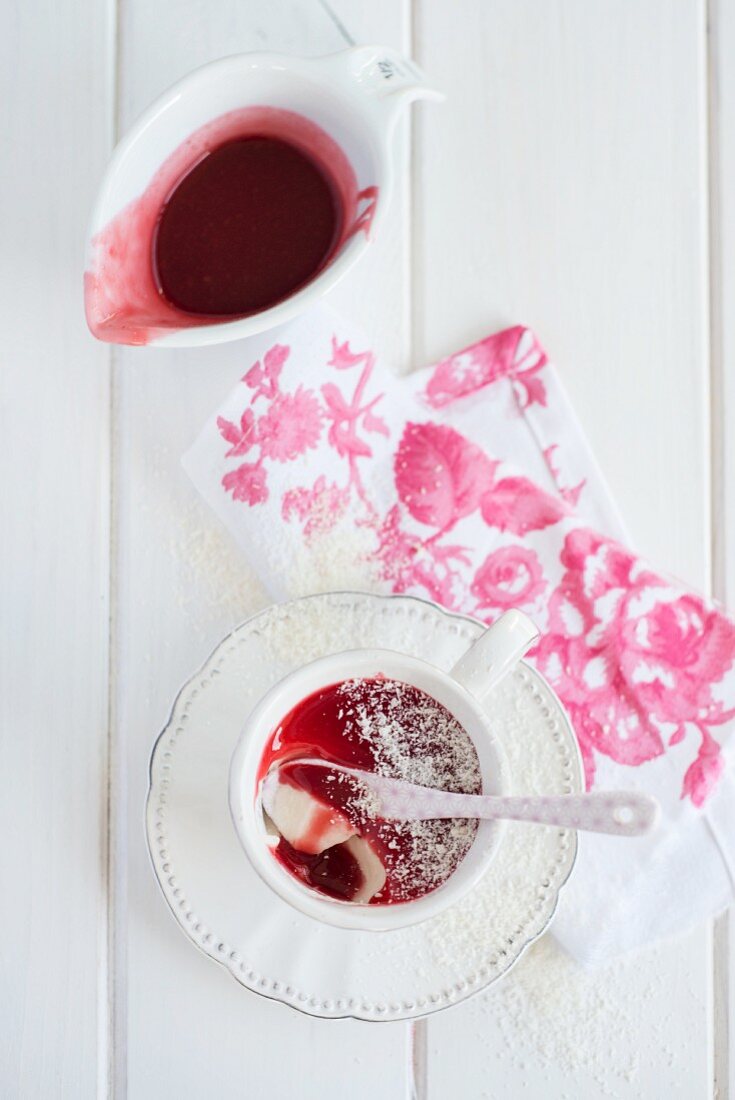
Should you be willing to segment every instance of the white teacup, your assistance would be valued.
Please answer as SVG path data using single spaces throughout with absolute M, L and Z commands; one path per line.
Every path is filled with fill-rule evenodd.
M 522 612 L 514 610 L 507 612 L 477 640 L 448 674 L 425 661 L 390 650 L 371 649 L 347 651 L 321 658 L 289 674 L 268 692 L 247 718 L 230 766 L 229 800 L 233 820 L 244 849 L 261 878 L 288 903 L 314 919 L 344 928 L 371 930 L 397 929 L 428 919 L 455 903 L 477 883 L 493 858 L 502 832 L 503 822 L 481 821 L 470 850 L 448 880 L 436 890 L 417 899 L 394 905 L 353 904 L 321 895 L 293 877 L 272 854 L 276 840 L 267 830 L 259 800 L 258 773 L 264 746 L 285 716 L 300 702 L 318 690 L 351 678 L 385 676 L 413 685 L 439 702 L 458 720 L 474 744 L 479 760 L 484 794 L 507 794 L 508 786 L 505 756 L 481 701 L 494 685 L 515 665 L 539 634 L 534 625 Z

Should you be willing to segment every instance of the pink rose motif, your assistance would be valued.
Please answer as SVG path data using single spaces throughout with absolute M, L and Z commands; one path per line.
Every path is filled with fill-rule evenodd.
M 395 457 L 394 465 L 395 483 L 399 498 L 418 522 L 446 531 L 460 519 L 472 513 L 478 506 L 483 493 L 491 483 L 496 463 L 492 462 L 481 449 L 450 427 L 429 422 L 421 424 L 409 422 L 406 426 Z
M 259 463 L 245 463 L 224 475 L 222 479 L 222 484 L 226 492 L 232 493 L 233 500 L 244 502 L 251 506 L 265 502 L 268 498 L 269 493 L 266 480 L 266 472 Z
M 711 690 L 735 662 L 735 624 L 694 594 L 680 594 L 663 579 L 639 564 L 633 555 L 593 531 L 577 530 L 566 538 L 561 559 L 567 571 L 552 601 L 551 616 L 557 623 L 574 608 L 587 632 L 586 644 L 591 654 L 604 654 L 604 664 L 596 663 L 596 679 L 601 685 L 614 673 L 620 675 L 643 712 L 663 722 L 674 723 L 704 719 L 717 708 Z M 587 680 L 596 680 L 587 666 L 582 670 Z
M 273 401 L 268 410 L 258 421 L 257 432 L 262 456 L 283 463 L 293 460 L 308 450 L 317 446 L 322 430 L 322 411 L 316 394 L 300 386 L 293 394 L 279 394 Z
M 531 603 L 544 592 L 546 585 L 538 556 L 533 550 L 520 546 L 504 546 L 489 554 L 478 570 L 471 585 L 471 591 L 477 600 L 479 609 L 506 609 Z
M 664 721 L 684 721 L 706 716 L 711 701 L 711 686 L 721 679 L 733 662 L 735 651 L 735 625 L 715 610 L 708 610 L 701 599 L 689 594 L 678 596 L 654 586 L 647 588 L 644 574 L 643 584 L 635 589 L 635 597 L 626 600 L 621 627 L 621 668 L 629 683 L 635 684 L 638 696 L 652 714 Z
M 566 571 L 549 604 L 549 630 L 536 649 L 539 667 L 547 674 L 568 707 L 585 711 L 583 738 L 587 749 L 600 752 L 619 762 L 635 766 L 663 753 L 665 745 L 683 741 L 686 723 L 699 730 L 704 742 L 699 756 L 686 773 L 683 792 L 697 804 L 708 795 L 721 771 L 720 748 L 707 729 L 728 719 L 712 690 L 735 663 L 735 625 L 695 595 L 677 593 L 666 581 L 639 564 L 633 555 L 595 532 L 577 529 L 566 537 L 561 559 Z

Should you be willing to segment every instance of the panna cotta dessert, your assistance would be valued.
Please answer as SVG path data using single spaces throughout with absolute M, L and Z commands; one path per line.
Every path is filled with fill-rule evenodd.
M 462 793 L 482 793 L 479 758 L 471 739 L 457 719 L 439 702 L 415 686 L 394 679 L 377 677 L 348 680 L 325 687 L 304 699 L 286 715 L 265 746 L 257 778 L 264 792 L 263 807 L 273 842 L 273 856 L 292 875 L 313 890 L 332 899 L 355 904 L 388 905 L 409 902 L 436 890 L 451 876 L 469 850 L 477 833 L 477 822 L 464 819 L 386 821 L 380 817 L 378 800 L 358 778 L 307 762 L 309 757 L 425 786 Z

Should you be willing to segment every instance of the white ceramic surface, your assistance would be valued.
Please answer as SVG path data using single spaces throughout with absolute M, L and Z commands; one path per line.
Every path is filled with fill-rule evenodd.
M 99 191 L 89 228 L 87 271 L 96 271 L 98 260 L 94 239 L 129 202 L 141 195 L 163 162 L 201 127 L 228 112 L 250 106 L 265 106 L 294 111 L 313 121 L 337 143 L 354 169 L 359 191 L 378 188 L 369 235 L 359 231 L 348 238 L 324 270 L 307 285 L 277 305 L 247 317 L 177 329 L 151 337 L 147 343 L 171 347 L 200 346 L 230 341 L 274 328 L 302 312 L 336 284 L 363 253 L 379 227 L 390 198 L 393 179 L 391 140 L 397 117 L 405 105 L 418 98 L 443 99 L 414 64 L 392 48 L 357 47 L 318 58 L 304 58 L 268 53 L 251 53 L 231 56 L 200 67 L 171 87 L 146 110 L 116 148 Z
M 152 753 L 146 821 L 153 867 L 166 900 L 186 935 L 248 988 L 316 1016 L 392 1020 L 422 1016 L 463 1000 L 500 977 L 551 921 L 561 887 L 572 869 L 577 843 L 574 831 L 507 824 L 495 857 L 483 879 L 458 904 L 419 925 L 378 934 L 332 927 L 294 910 L 264 884 L 241 849 L 227 806 L 229 764 L 246 713 L 277 681 L 307 661 L 356 646 L 387 646 L 426 659 L 447 672 L 482 632 L 482 625 L 415 598 L 343 593 L 309 597 L 267 609 L 240 626 L 220 644 L 201 670 L 184 686 Z M 524 664 L 495 687 L 486 703 L 491 727 L 508 759 L 508 789 L 512 792 L 563 794 L 582 790 L 582 770 L 576 743 L 561 705 L 541 677 Z

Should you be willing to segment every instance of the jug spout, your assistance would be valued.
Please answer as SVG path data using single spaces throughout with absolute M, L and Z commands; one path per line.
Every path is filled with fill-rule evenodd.
M 373 115 L 376 122 L 391 128 L 404 106 L 417 99 L 444 100 L 444 94 L 434 87 L 420 68 L 415 63 L 392 48 L 380 47 L 355 47 L 334 56 L 343 67 L 346 63 L 348 75 L 361 100 L 364 110 Z

